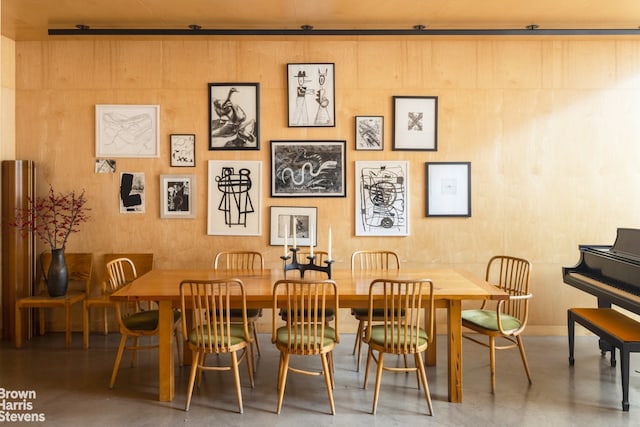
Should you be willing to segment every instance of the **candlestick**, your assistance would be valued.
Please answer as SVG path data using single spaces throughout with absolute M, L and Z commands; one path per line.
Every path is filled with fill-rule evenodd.
M 329 229 L 328 238 L 328 261 L 332 261 L 332 229 L 330 225 Z

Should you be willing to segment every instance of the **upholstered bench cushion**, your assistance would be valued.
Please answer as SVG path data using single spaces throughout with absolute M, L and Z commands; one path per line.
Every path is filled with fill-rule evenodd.
M 462 310 L 462 319 L 469 322 L 480 326 L 486 329 L 498 331 L 497 315 L 495 310 L 481 310 L 478 309 L 474 310 Z M 521 322 L 516 318 L 505 314 L 501 314 L 501 319 L 503 330 L 508 331 L 515 330 L 521 327 Z

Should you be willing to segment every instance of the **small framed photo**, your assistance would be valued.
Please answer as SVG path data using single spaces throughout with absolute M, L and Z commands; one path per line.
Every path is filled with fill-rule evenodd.
M 471 178 L 470 174 L 471 162 L 436 162 L 432 163 L 426 162 L 426 186 L 427 190 L 426 201 L 426 216 L 441 217 L 471 217 Z
M 191 197 L 195 192 L 195 175 L 160 175 L 160 200 L 161 209 L 160 216 L 164 219 L 190 219 L 195 218 L 195 197 Z
M 295 233 L 296 246 L 317 246 L 317 207 L 296 207 L 272 206 L 270 214 L 270 245 L 285 245 L 285 235 L 287 245 L 293 246 L 294 242 L 293 237 Z
M 437 121 L 438 99 L 436 96 L 393 96 L 393 102 L 394 106 L 393 111 L 393 150 L 426 151 L 437 151 Z
M 95 109 L 96 119 L 96 157 L 103 158 L 160 158 L 159 130 L 160 105 L 96 105 Z
M 335 127 L 335 84 L 334 63 L 289 63 L 287 67 L 288 109 L 288 127 Z
M 175 167 L 195 167 L 195 134 L 170 134 L 170 166 Z
M 259 111 L 259 83 L 209 83 L 209 150 L 260 150 L 259 133 L 260 126 Z
M 383 150 L 383 128 L 384 120 L 383 116 L 355 116 L 355 150 Z
M 271 197 L 346 197 L 346 156 L 345 149 L 346 141 L 271 141 Z

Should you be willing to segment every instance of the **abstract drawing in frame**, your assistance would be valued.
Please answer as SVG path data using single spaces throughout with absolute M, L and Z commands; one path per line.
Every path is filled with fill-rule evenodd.
M 296 245 L 299 247 L 304 246 L 308 247 L 317 245 L 317 207 L 272 206 L 270 209 L 270 245 L 277 245 L 284 246 L 285 240 L 285 230 L 287 237 L 287 242 L 289 246 L 293 246 L 293 234 L 295 229 L 296 237 Z
M 355 150 L 383 150 L 383 130 L 384 120 L 383 116 L 355 116 Z
M 271 141 L 271 197 L 346 197 L 346 164 L 345 141 Z
M 356 195 L 356 236 L 409 236 L 409 165 L 408 161 L 357 161 L 355 173 Z
M 427 190 L 426 199 L 426 216 L 437 217 L 471 217 L 471 162 L 426 162 L 426 186 Z
M 96 117 L 96 157 L 117 158 L 156 158 L 160 156 L 159 135 L 159 105 L 96 105 L 95 111 Z
M 195 218 L 195 197 L 191 197 L 195 194 L 195 175 L 160 175 L 160 200 L 161 210 L 160 214 L 161 218 L 170 219 L 190 219 Z
M 170 134 L 170 165 L 173 167 L 195 167 L 195 134 Z
M 292 63 L 287 65 L 288 109 L 288 127 L 335 127 L 335 68 L 333 63 Z
M 437 151 L 437 125 L 438 97 L 434 96 L 393 96 L 393 102 L 394 106 L 393 111 L 393 150 L 433 151 Z
M 119 196 L 120 213 L 145 213 L 145 177 L 143 172 L 122 172 L 120 175 L 120 198 Z
M 257 236 L 261 234 L 261 161 L 208 160 L 208 216 L 207 229 L 209 235 L 232 235 Z
M 259 83 L 209 83 L 209 150 L 260 150 L 259 133 L 260 126 L 259 111 Z

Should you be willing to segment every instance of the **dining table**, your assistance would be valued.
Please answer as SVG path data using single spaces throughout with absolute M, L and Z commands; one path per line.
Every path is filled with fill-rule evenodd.
M 398 280 L 430 279 L 434 286 L 434 297 L 436 307 L 447 310 L 447 336 L 448 401 L 457 403 L 462 402 L 462 302 L 468 300 L 497 300 L 508 299 L 508 294 L 484 280 L 464 270 L 448 268 L 408 268 L 397 271 L 373 272 L 357 272 L 336 269 L 331 272 L 331 279 L 338 284 L 339 302 L 340 308 L 368 308 L 370 283 L 375 279 L 383 278 Z M 172 343 L 174 326 L 173 309 L 180 306 L 180 283 L 184 280 L 211 280 L 229 278 L 239 278 L 244 284 L 246 295 L 247 308 L 273 308 L 273 285 L 278 280 L 288 278 L 301 278 L 295 271 L 284 272 L 284 269 L 267 269 L 253 273 L 216 271 L 208 269 L 153 269 L 112 294 L 111 299 L 115 301 L 154 301 L 158 304 L 159 314 L 159 401 L 172 401 L 175 395 L 174 360 Z M 306 279 L 315 279 L 321 277 L 314 272 L 306 272 Z M 435 364 L 435 357 L 431 357 L 431 364 Z

